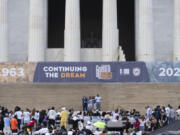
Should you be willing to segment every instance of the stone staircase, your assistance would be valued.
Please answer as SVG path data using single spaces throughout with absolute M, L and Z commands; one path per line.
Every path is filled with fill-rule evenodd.
M 0 84 L 0 105 L 4 105 L 13 110 L 15 106 L 18 105 L 25 109 L 26 107 L 31 108 L 35 107 L 40 109 L 44 109 L 49 107 L 54 106 L 59 110 L 62 106 L 66 106 L 68 108 L 73 108 L 76 110 L 81 110 L 81 99 L 84 95 L 88 97 L 91 96 L 96 96 L 98 92 L 102 98 L 102 109 L 107 111 L 108 110 L 113 110 L 117 108 L 123 108 L 129 110 L 135 108 L 145 114 L 145 106 L 149 105 L 153 107 L 160 105 L 164 105 L 171 104 L 175 109 L 179 106 L 180 102 L 180 83 L 158 83 L 160 84 L 154 83 L 61 83 L 63 84 L 56 83 L 52 84 L 48 83 L 38 84 L 28 84 L 24 83 L 20 84 L 16 83 L 17 84 Z

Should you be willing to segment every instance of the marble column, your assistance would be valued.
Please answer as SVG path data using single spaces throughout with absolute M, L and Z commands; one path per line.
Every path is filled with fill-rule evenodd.
M 117 0 L 103 0 L 103 27 L 102 48 L 102 60 L 105 61 L 118 61 L 119 49 L 118 51 L 119 45 L 119 33 L 117 23 Z
M 180 61 L 180 0 L 174 0 L 174 44 L 173 59 L 175 61 Z
M 45 59 L 45 50 L 47 46 L 47 0 L 30 0 L 30 8 L 29 25 L 29 31 L 28 52 L 28 61 L 31 62 L 35 62 L 44 61 Z
M 138 29 L 138 44 L 136 46 L 136 60 L 139 61 L 154 61 L 154 46 L 153 23 L 153 12 L 152 1 L 154 0 L 139 0 L 139 6 L 138 4 L 139 12 Z
M 74 62 L 80 61 L 80 49 L 81 45 L 80 24 L 80 0 L 66 0 L 65 20 L 65 25 L 64 40 L 65 44 L 64 45 L 64 61 L 76 61 Z
M 8 18 L 7 14 L 8 10 L 8 0 L 0 0 L 0 62 L 7 62 L 8 60 L 8 21 L 7 17 Z

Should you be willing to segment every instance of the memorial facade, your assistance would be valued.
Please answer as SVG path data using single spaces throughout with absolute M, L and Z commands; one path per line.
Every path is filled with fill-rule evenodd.
M 179 0 L 129 0 L 125 2 L 118 0 L 48 0 L 1 0 L 0 3 L 0 62 L 29 61 L 29 62 L 50 61 L 72 61 L 76 62 L 83 61 L 160 61 L 179 61 L 180 57 L 180 11 L 180 4 Z

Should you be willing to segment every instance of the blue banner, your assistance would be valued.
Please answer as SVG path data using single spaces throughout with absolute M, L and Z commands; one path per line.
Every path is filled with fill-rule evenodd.
M 180 63 L 176 62 L 149 62 L 151 63 L 146 63 L 147 68 L 148 70 L 150 81 L 151 82 L 180 82 Z
M 37 65 L 34 77 L 34 82 L 148 82 L 150 81 L 148 71 L 146 67 L 146 64 L 142 62 L 42 62 Z

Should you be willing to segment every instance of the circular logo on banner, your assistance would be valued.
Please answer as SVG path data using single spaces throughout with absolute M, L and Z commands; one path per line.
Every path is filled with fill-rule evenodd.
M 140 76 L 141 72 L 141 69 L 139 68 L 134 68 L 133 71 L 133 75 L 136 76 Z

